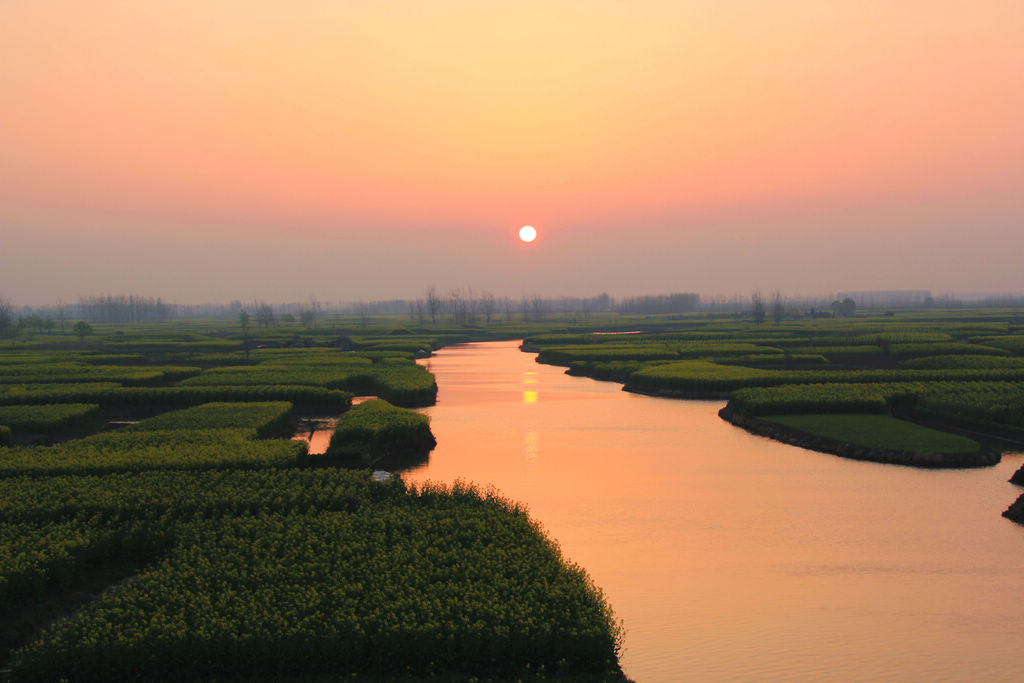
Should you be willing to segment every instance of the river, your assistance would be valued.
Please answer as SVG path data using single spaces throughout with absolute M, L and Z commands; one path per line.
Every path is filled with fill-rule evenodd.
M 1024 675 L 1024 529 L 999 515 L 1022 491 L 1007 481 L 1024 457 L 1010 454 L 995 468 L 959 471 L 931 471 L 847 460 L 782 444 L 750 434 L 717 418 L 722 401 L 680 401 L 624 393 L 618 384 L 566 376 L 562 368 L 538 364 L 511 341 L 450 346 L 424 362 L 438 378 L 438 405 L 427 409 L 438 444 L 426 464 L 403 474 L 407 481 L 470 481 L 495 487 L 505 496 L 528 504 L 531 516 L 559 543 L 566 558 L 585 567 L 626 627 L 622 668 L 637 683 L 692 681 L 1020 681 Z

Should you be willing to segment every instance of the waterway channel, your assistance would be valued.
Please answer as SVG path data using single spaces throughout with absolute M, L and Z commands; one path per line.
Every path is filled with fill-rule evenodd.
M 425 360 L 439 383 L 438 405 L 427 409 L 438 444 L 426 464 L 402 474 L 408 482 L 465 480 L 496 488 L 505 496 L 524 503 L 569 560 L 585 567 L 627 629 L 622 666 L 636 683 L 691 681 L 1020 681 L 1024 675 L 1024 529 L 999 515 L 1022 491 L 1007 481 L 1024 457 L 1010 454 L 994 469 L 933 471 L 853 461 L 777 443 L 736 428 L 717 417 L 721 401 L 683 401 L 628 394 L 616 384 L 566 376 L 562 368 L 538 364 L 512 342 L 454 345 Z

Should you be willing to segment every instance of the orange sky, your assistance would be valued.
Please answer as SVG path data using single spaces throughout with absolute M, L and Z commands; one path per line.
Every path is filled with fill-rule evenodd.
M 930 1 L 514 2 L 253 2 L 69 2 L 17 0 L 0 4 L 0 219 L 5 233 L 0 292 L 26 302 L 112 289 L 166 296 L 184 301 L 274 295 L 258 289 L 265 280 L 231 269 L 231 244 L 247 234 L 250 260 L 299 240 L 384 257 L 383 245 L 417 250 L 387 286 L 364 287 L 357 267 L 353 282 L 330 292 L 333 281 L 306 271 L 331 268 L 331 260 L 296 269 L 295 299 L 316 290 L 322 298 L 416 296 L 428 282 L 517 294 L 524 288 L 552 294 L 639 293 L 651 290 L 742 291 L 760 287 L 803 293 L 901 287 L 1020 291 L 1024 281 L 1004 259 L 1007 248 L 1022 253 L 1022 202 L 1013 195 L 1024 177 L 1024 4 L 1018 0 Z M 148 259 L 152 243 L 166 238 L 167 253 L 188 254 L 205 248 L 207 265 L 186 283 L 171 263 L 152 263 L 134 278 L 111 276 L 95 251 L 59 246 L 112 238 L 126 260 Z M 759 264 L 760 245 L 744 256 L 735 248 L 771 239 L 767 249 L 819 260 L 837 240 L 870 260 L 846 271 L 793 273 L 793 263 Z M 934 268 L 908 264 L 910 253 L 891 254 L 872 265 L 872 245 L 895 236 L 896 243 L 931 239 Z M 533 261 L 524 262 L 506 238 L 526 222 L 542 229 Z M 958 256 L 981 239 L 992 251 L 987 268 L 950 275 Z M 639 275 L 623 265 L 613 244 L 628 235 L 634 261 L 649 258 L 665 270 Z M 31 262 L 41 245 L 66 262 L 66 275 L 34 276 Z M 489 262 L 489 268 L 455 268 L 459 255 Z M 730 269 L 730 256 L 741 256 L 746 268 Z M 615 277 L 604 283 L 590 272 L 596 268 Z M 694 246 L 707 251 L 690 264 Z

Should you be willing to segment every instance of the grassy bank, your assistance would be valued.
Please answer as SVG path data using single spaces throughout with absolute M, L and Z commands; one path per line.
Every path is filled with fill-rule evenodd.
M 968 438 L 932 429 L 884 415 L 857 414 L 793 415 L 767 416 L 760 418 L 767 422 L 778 424 L 810 434 L 871 448 L 884 448 L 903 451 L 960 454 L 976 453 L 981 447 L 979 443 Z

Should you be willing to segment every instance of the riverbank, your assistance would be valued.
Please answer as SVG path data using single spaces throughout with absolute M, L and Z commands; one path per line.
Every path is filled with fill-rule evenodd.
M 727 405 L 718 412 L 721 418 L 749 432 L 788 444 L 856 460 L 925 468 L 968 468 L 992 466 L 1001 461 L 1000 453 L 982 449 L 974 453 L 940 453 L 905 451 L 863 446 L 829 438 L 743 414 Z

